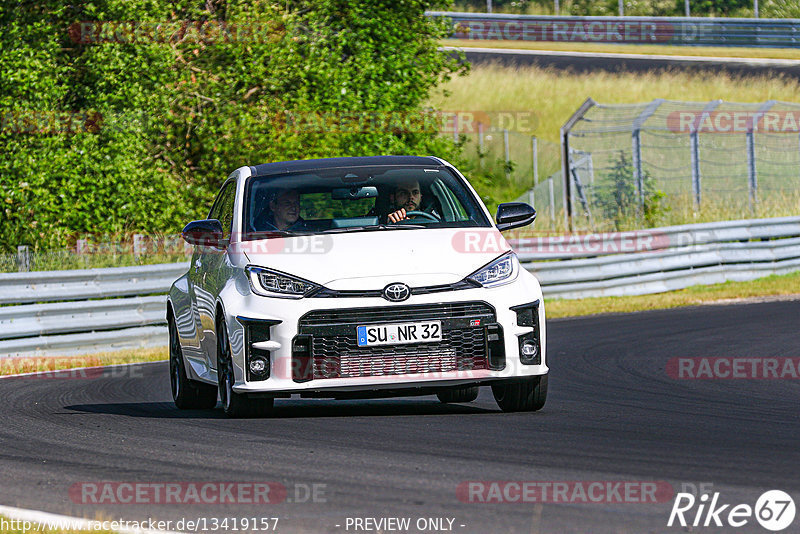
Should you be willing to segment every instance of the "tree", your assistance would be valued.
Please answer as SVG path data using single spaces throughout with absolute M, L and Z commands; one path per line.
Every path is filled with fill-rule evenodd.
M 643 224 L 648 227 L 653 227 L 657 225 L 666 208 L 661 204 L 666 194 L 656 189 L 654 181 L 647 171 L 642 172 L 644 203 L 642 208 L 633 168 L 624 150 L 620 152 L 609 173 L 605 175 L 601 181 L 602 185 L 596 185 L 593 190 L 594 195 L 593 204 L 600 209 L 606 219 L 613 222 L 615 230 L 619 231 L 625 227 Z
M 0 6 L 0 105 L 8 118 L 0 132 L 0 197 L 4 210 L 0 230 L 0 247 L 8 250 L 21 243 L 45 247 L 66 246 L 80 233 L 177 232 L 187 220 L 204 216 L 220 183 L 231 170 L 246 164 L 301 158 L 395 153 L 438 154 L 456 159 L 459 153 L 451 141 L 441 138 L 433 124 L 425 121 L 421 107 L 432 88 L 467 68 L 461 59 L 438 50 L 438 40 L 451 32 L 447 21 L 425 17 L 424 11 L 448 6 L 434 0 L 379 1 L 305 0 L 276 3 L 266 0 L 212 1 L 83 0 L 67 4 L 54 0 L 44 0 L 35 4 L 25 1 Z M 42 116 L 79 117 L 80 128 L 49 128 L 21 132 L 15 123 Z M 365 126 L 352 126 L 351 117 L 373 117 Z M 325 117 L 310 126 L 309 117 Z

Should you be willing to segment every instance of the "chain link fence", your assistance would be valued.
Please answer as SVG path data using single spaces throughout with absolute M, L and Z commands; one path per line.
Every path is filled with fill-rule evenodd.
M 568 187 L 562 192 L 566 203 L 564 227 L 568 225 L 571 214 L 573 229 L 599 231 L 760 217 L 794 216 L 800 210 L 800 105 L 774 101 L 752 104 L 721 102 L 678 102 L 658 99 L 648 103 L 625 105 L 602 105 L 589 99 L 562 129 L 562 149 L 567 161 L 562 170 L 562 182 Z
M 0 273 L 83 269 L 147 265 L 188 261 L 192 253 L 192 247 L 183 240 L 181 234 L 167 235 L 155 235 L 133 234 L 128 236 L 119 236 L 115 239 L 106 238 L 101 240 L 79 239 L 73 247 L 60 249 L 40 250 L 24 245 L 18 246 L 15 253 L 0 253 Z

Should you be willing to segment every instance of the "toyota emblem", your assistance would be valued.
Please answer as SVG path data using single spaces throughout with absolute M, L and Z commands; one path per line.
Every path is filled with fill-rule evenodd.
M 399 302 L 404 301 L 410 297 L 411 291 L 407 285 L 402 283 L 394 283 L 385 287 L 383 291 L 383 295 L 385 299 L 394 302 Z

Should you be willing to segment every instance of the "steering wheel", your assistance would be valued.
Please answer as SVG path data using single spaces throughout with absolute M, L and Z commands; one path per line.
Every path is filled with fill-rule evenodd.
M 433 222 L 440 222 L 440 219 L 434 215 L 423 211 L 411 210 L 413 211 L 407 211 L 406 214 L 407 219 L 411 219 L 413 216 L 422 217 L 427 219 Z M 402 220 L 395 224 L 403 223 L 406 220 Z

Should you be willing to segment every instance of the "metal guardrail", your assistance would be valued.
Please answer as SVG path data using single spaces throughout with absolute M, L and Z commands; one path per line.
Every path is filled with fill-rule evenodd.
M 639 295 L 680 289 L 691 286 L 752 279 L 772 274 L 781 274 L 800 270 L 800 216 L 675 226 L 632 232 L 577 235 L 515 240 L 511 241 L 523 266 L 537 276 L 547 298 L 577 298 Z
M 494 40 L 634 44 L 654 44 L 671 45 L 763 47 L 793 48 L 800 45 L 800 19 L 767 19 L 688 17 L 624 17 L 610 16 L 594 17 L 498 14 L 431 11 L 426 14 L 433 17 L 446 17 L 452 21 L 454 27 L 453 38 L 473 40 L 477 42 Z
M 14 304 L 0 307 L 0 357 L 42 355 L 61 355 L 163 346 L 168 342 L 165 314 L 166 293 L 173 281 L 188 270 L 189 264 L 183 263 L 130 267 L 0 274 L 0 304 Z
M 561 236 L 510 240 L 524 267 L 537 275 L 547 298 L 583 298 L 597 296 L 636 295 L 674 290 L 693 285 L 745 280 L 800 270 L 800 216 L 687 225 L 622 233 Z M 165 294 L 173 280 L 189 269 L 187 263 L 137 267 L 0 274 L 0 288 L 3 302 L 16 304 L 0 307 L 0 356 L 57 355 L 166 345 Z
M 114 297 L 163 293 L 168 289 L 172 282 L 188 270 L 189 263 L 184 263 L 112 268 L 108 268 L 62 271 L 47 271 L 0 274 L 0 304 L 15 304 Z

